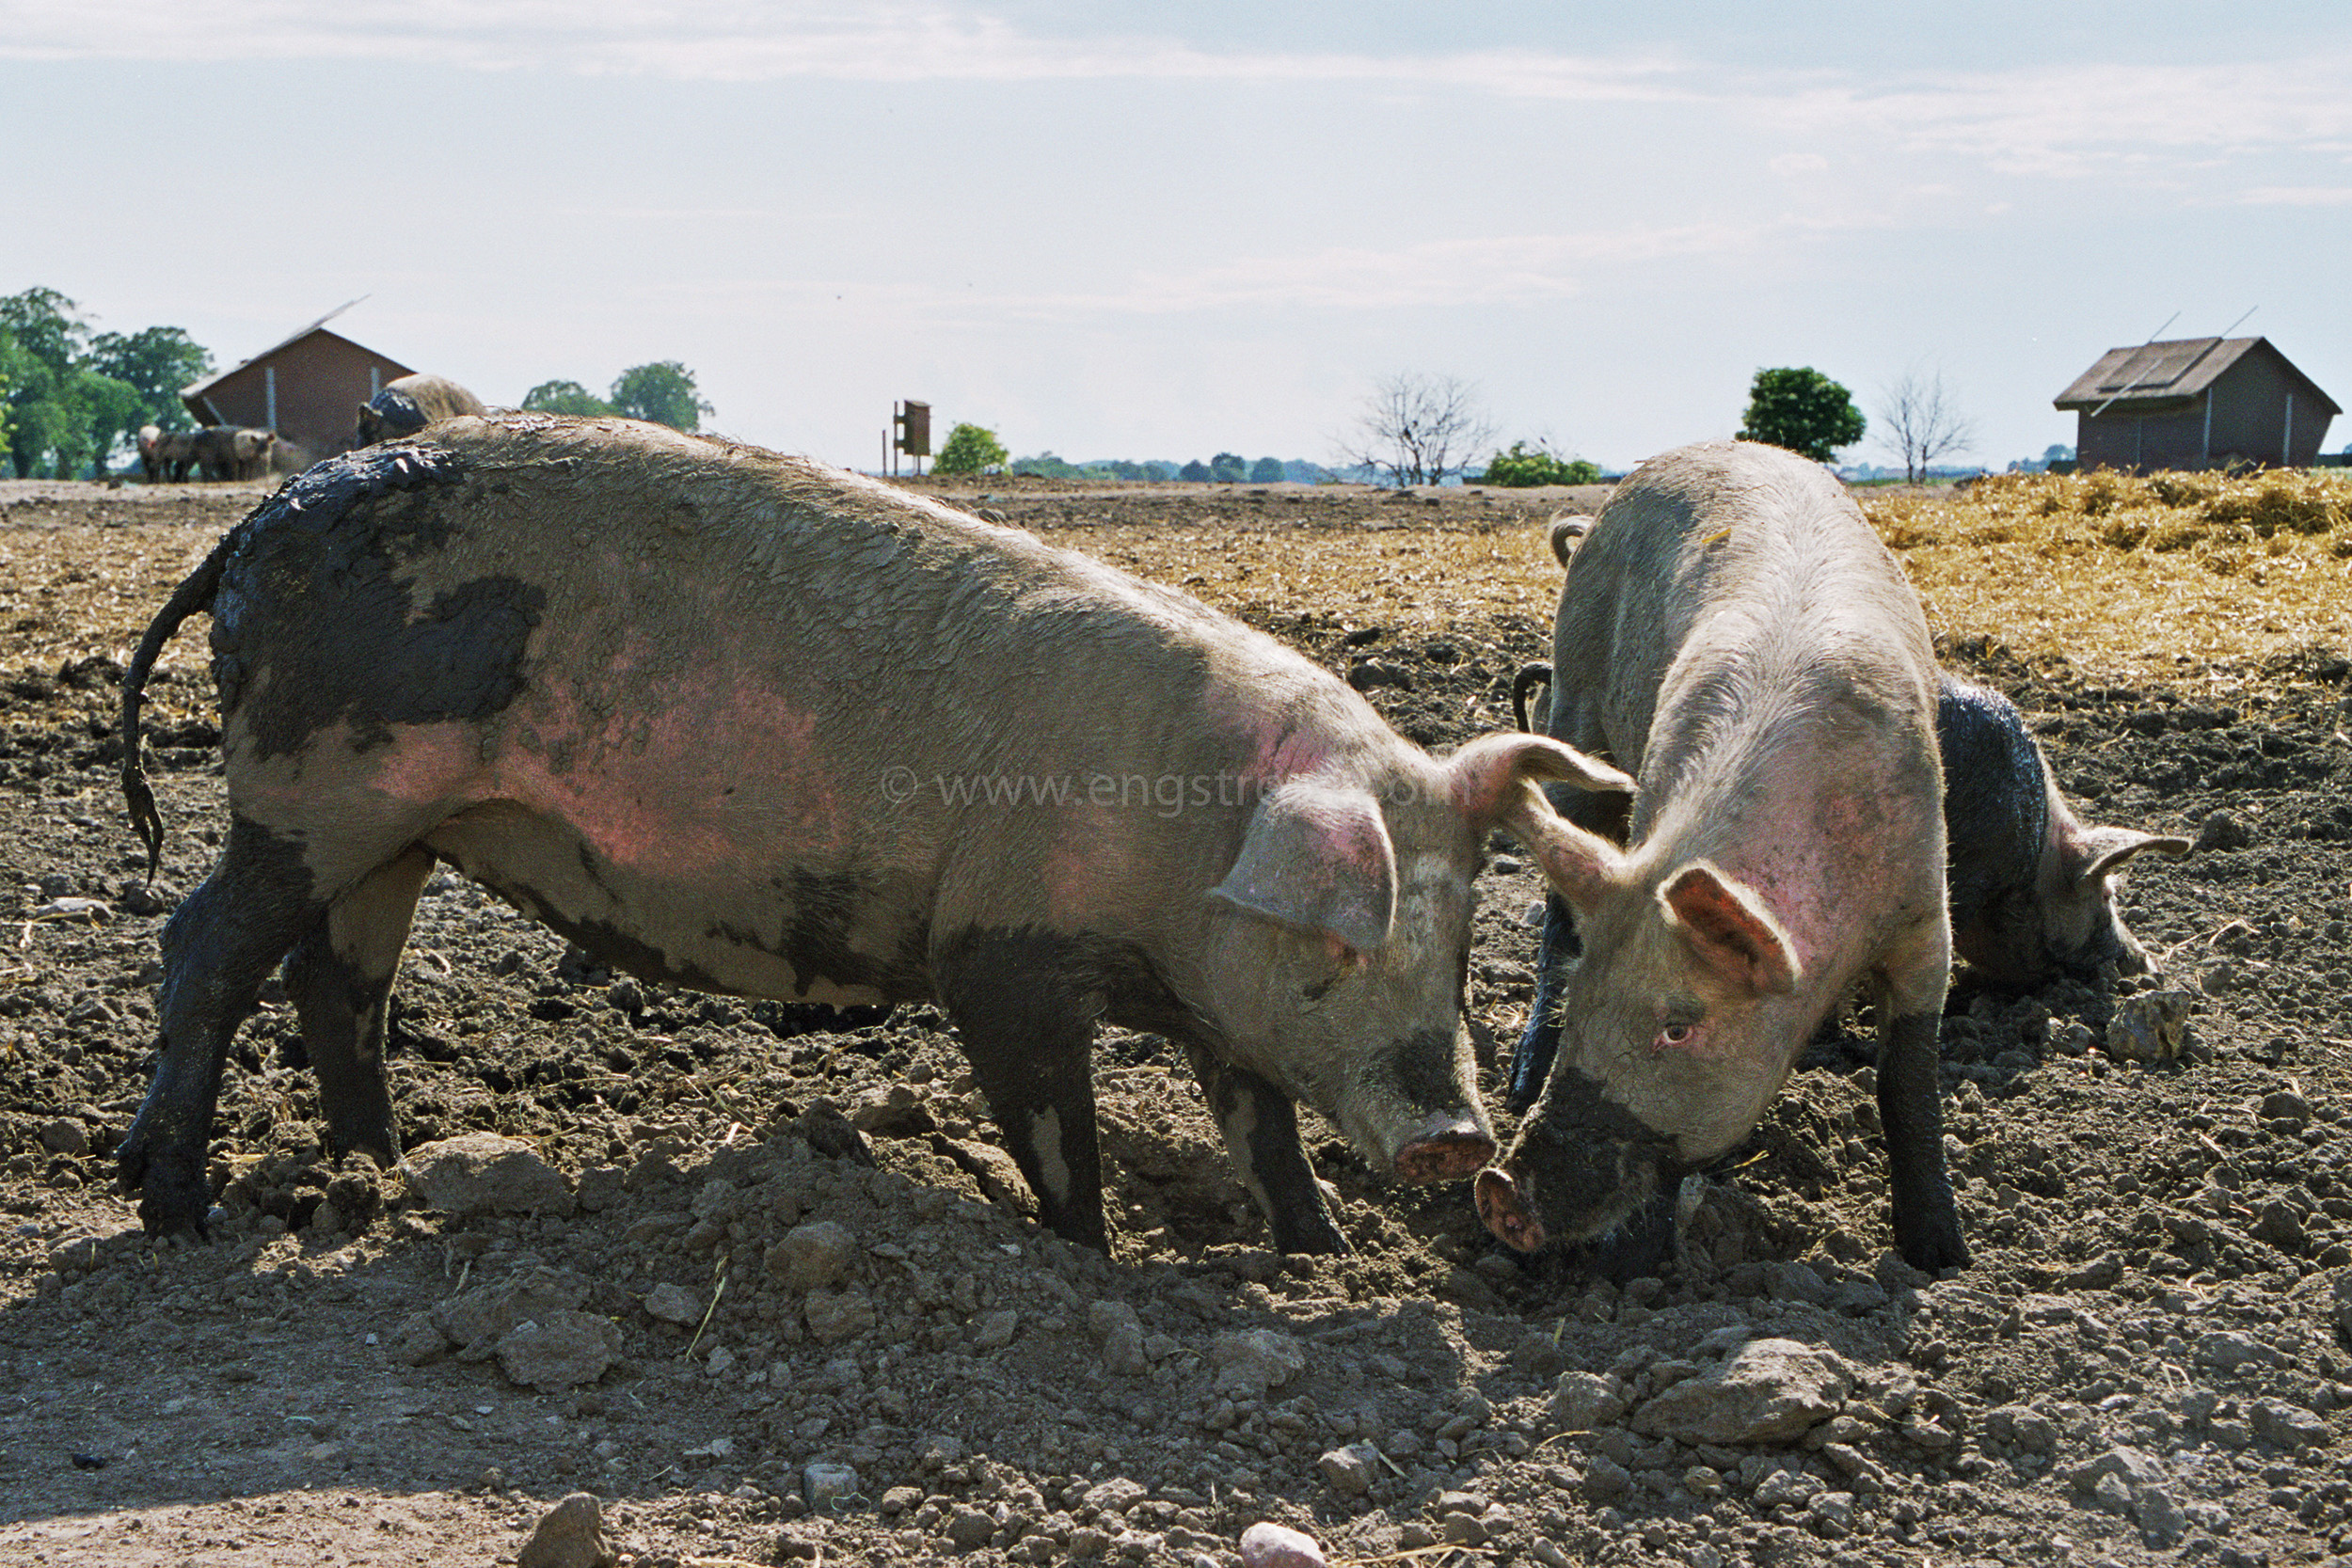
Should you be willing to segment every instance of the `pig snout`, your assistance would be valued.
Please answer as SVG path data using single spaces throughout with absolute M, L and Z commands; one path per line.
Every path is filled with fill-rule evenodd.
M 1564 1101 L 1553 1095 L 1532 1111 L 1510 1151 L 1496 1165 L 1479 1174 L 1475 1197 L 1482 1221 L 1496 1237 L 1522 1253 L 1536 1250 L 1548 1241 L 1581 1242 L 1611 1233 L 1684 1173 L 1670 1139 L 1645 1127 L 1629 1114 L 1594 1095 Z M 1581 1075 L 1570 1074 L 1570 1088 L 1582 1087 Z
M 1467 1110 L 1434 1116 L 1408 1132 L 1394 1159 L 1394 1173 L 1401 1180 L 1421 1183 L 1469 1178 L 1496 1155 L 1496 1142 L 1475 1116 Z
M 1476 1207 L 1482 1222 L 1492 1234 L 1518 1252 L 1532 1253 L 1541 1249 L 1547 1238 L 1543 1225 L 1527 1205 L 1533 1192 L 1523 1192 L 1519 1182 L 1508 1172 L 1497 1166 L 1479 1172 L 1475 1185 Z

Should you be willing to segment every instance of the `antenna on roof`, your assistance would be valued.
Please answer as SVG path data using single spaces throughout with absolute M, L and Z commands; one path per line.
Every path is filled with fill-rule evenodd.
M 2180 311 L 2176 310 L 2150 335 L 2147 341 L 2131 354 L 2118 370 L 2119 390 L 2090 415 L 2095 420 L 2116 402 L 2127 394 L 2132 385 L 2130 379 L 2122 374 L 2123 371 L 2131 366 L 2140 354 L 2154 342 L 2163 330 L 2178 318 Z
M 2175 384 L 2184 379 L 2201 364 L 2202 360 L 2227 341 L 2230 332 L 2233 330 L 2254 312 L 2256 307 L 2249 309 L 2215 338 L 2211 340 L 2173 374 L 2172 380 Z

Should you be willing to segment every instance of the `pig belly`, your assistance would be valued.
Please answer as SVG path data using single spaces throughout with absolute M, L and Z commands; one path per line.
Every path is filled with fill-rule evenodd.
M 471 808 L 425 835 L 424 846 L 610 966 L 647 978 L 714 992 L 847 1006 L 882 1004 L 929 994 L 920 926 L 880 918 L 872 891 L 852 877 L 792 864 L 759 853 L 752 845 L 728 871 L 687 859 L 673 870 L 650 862 L 627 844 L 601 843 L 577 824 L 509 802 L 492 801 Z

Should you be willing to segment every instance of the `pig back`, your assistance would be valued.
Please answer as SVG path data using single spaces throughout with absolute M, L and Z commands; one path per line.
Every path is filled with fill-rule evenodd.
M 1577 554 L 1555 619 L 1555 693 L 1551 734 L 1570 744 L 1603 751 L 1650 788 L 1681 772 L 1699 752 L 1718 751 L 1746 725 L 1775 729 L 1796 714 L 1851 712 L 1862 724 L 1899 732 L 1908 767 L 1932 769 L 1933 649 L 1915 594 L 1840 484 L 1815 464 L 1758 443 L 1728 442 L 1685 448 L 1645 465 L 1620 485 Z
M 393 704 L 412 721 L 458 718 L 481 733 L 448 752 L 466 760 L 409 768 L 403 785 L 521 801 L 706 886 L 777 865 L 892 892 L 943 923 L 1136 930 L 1166 923 L 1230 865 L 1249 812 L 1221 777 L 1318 760 L 1281 737 L 1383 730 L 1359 699 L 1286 651 L 1191 600 L 891 487 L 806 462 L 636 424 L 516 416 L 438 426 L 416 450 L 437 478 L 384 490 L 322 533 L 315 510 L 250 540 L 221 627 L 242 670 L 318 640 L 317 612 L 363 555 L 399 587 L 398 630 L 495 597 L 529 623 L 517 658 L 465 707 L 431 710 L 369 684 L 384 660 L 342 662 L 347 689 L 310 694 L 298 723 L 245 726 L 287 751 L 331 716 L 364 728 Z

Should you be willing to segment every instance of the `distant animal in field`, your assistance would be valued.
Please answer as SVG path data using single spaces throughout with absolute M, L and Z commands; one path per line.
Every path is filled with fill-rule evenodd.
M 485 405 L 466 388 L 440 376 L 420 373 L 401 377 L 386 385 L 369 403 L 359 405 L 353 444 L 355 448 L 418 432 L 432 423 L 464 415 L 481 416 L 486 412 Z

